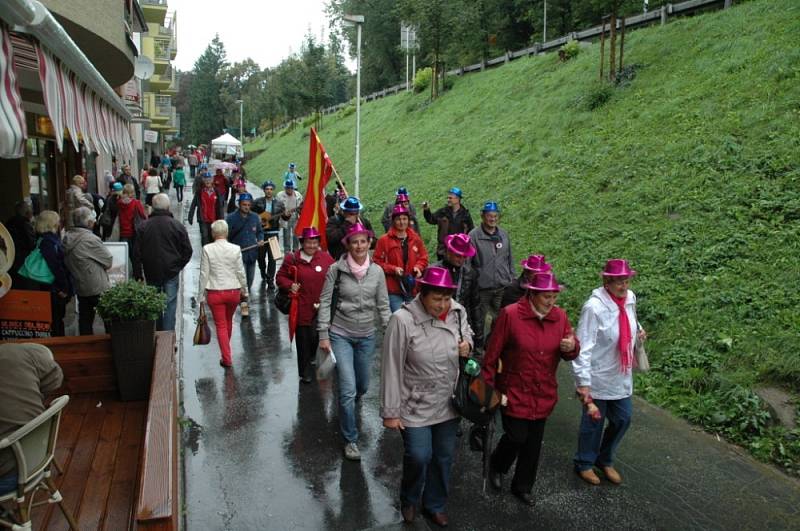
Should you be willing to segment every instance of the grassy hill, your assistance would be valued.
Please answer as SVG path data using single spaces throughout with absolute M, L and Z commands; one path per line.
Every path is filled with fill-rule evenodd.
M 575 322 L 591 289 L 599 284 L 598 272 L 606 258 L 626 257 L 640 273 L 633 286 L 639 298 L 640 318 L 650 332 L 651 374 L 637 376 L 637 393 L 750 449 L 758 457 L 778 463 L 796 474 L 800 466 L 800 431 L 775 426 L 752 389 L 767 384 L 800 394 L 800 291 L 800 48 L 800 3 L 793 0 L 759 0 L 716 12 L 626 34 L 625 58 L 633 74 L 618 87 L 598 83 L 599 45 L 584 47 L 576 59 L 560 64 L 554 54 L 515 61 L 498 69 L 457 79 L 452 90 L 431 104 L 425 95 L 401 94 L 362 106 L 362 198 L 368 206 L 366 215 L 375 222 L 398 185 L 408 185 L 415 203 L 443 204 L 446 189 L 456 184 L 465 190 L 465 203 L 476 218 L 482 201 L 499 200 L 518 259 L 532 252 L 544 253 L 567 288 L 559 300 Z M 250 178 L 278 180 L 289 160 L 307 167 L 308 131 L 297 129 L 258 144 L 267 151 L 247 165 Z M 355 115 L 327 117 L 319 134 L 347 187 L 352 187 Z M 432 244 L 435 227 L 426 225 L 422 235 Z

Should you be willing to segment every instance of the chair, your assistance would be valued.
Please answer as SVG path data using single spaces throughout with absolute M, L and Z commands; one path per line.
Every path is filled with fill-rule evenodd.
M 10 448 L 16 460 L 18 479 L 18 488 L 14 491 L 0 496 L 0 504 L 12 502 L 13 510 L 0 515 L 0 526 L 19 531 L 32 529 L 31 512 L 33 507 L 50 503 L 57 503 L 73 530 L 79 530 L 74 518 L 64 506 L 62 497 L 51 477 L 51 465 L 55 465 L 54 454 L 62 410 L 69 401 L 69 396 L 64 395 L 54 400 L 48 409 L 14 432 L 0 441 L 0 450 Z M 39 490 L 44 490 L 50 495 L 46 500 L 34 503 L 35 494 Z

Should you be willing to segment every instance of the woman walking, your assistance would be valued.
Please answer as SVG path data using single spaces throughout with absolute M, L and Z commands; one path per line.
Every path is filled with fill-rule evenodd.
M 213 242 L 204 246 L 201 259 L 199 290 L 198 300 L 202 303 L 207 301 L 214 319 L 218 342 L 221 354 L 220 365 L 225 368 L 232 368 L 232 359 L 230 341 L 233 329 L 233 316 L 237 307 L 243 299 L 247 299 L 248 293 L 240 246 L 227 242 L 228 226 L 224 220 L 216 220 L 210 225 Z
M 133 251 L 135 243 L 136 231 L 137 224 L 147 218 L 144 208 L 139 200 L 135 198 L 135 189 L 133 185 L 129 183 L 123 186 L 121 198 L 117 202 L 117 207 L 119 223 L 119 231 L 120 241 L 128 242 L 128 249 L 129 259 L 132 264 L 133 261 Z
M 146 205 L 152 206 L 152 199 L 156 194 L 161 193 L 161 189 L 163 184 L 162 179 L 155 168 L 150 168 L 148 175 L 145 181 L 146 195 Z
M 370 261 L 368 252 L 373 233 L 359 222 L 351 227 L 342 242 L 348 251 L 330 267 L 321 293 L 317 327 L 319 334 L 319 348 L 335 355 L 339 394 L 339 414 L 340 428 L 345 441 L 344 454 L 348 460 L 360 460 L 360 453 L 357 445 L 358 437 L 355 414 L 355 401 L 367 392 L 375 347 L 375 313 L 379 315 L 381 327 L 385 328 L 390 316 L 389 304 L 384 274 L 380 267 Z
M 403 304 L 411 301 L 416 293 L 415 284 L 416 279 L 420 277 L 428 264 L 428 253 L 422 240 L 416 232 L 410 228 L 410 210 L 400 205 L 394 207 L 391 216 L 392 224 L 387 233 L 378 239 L 373 258 L 376 264 L 382 268 L 385 274 L 391 313 L 396 312 Z
M 457 438 L 459 416 L 449 400 L 459 373 L 459 356 L 468 356 L 472 346 L 472 332 L 469 326 L 465 308 L 452 298 L 457 287 L 446 268 L 430 266 L 419 281 L 422 290 L 414 299 L 392 315 L 384 337 L 381 379 L 381 414 L 385 428 L 401 431 L 404 444 L 403 471 L 401 483 L 401 512 L 405 522 L 412 522 L 420 505 L 427 516 L 436 524 L 443 527 L 449 523 L 445 510 L 448 495 L 450 474 Z
M 600 484 L 600 479 L 594 471 L 595 466 L 601 470 L 607 480 L 614 484 L 620 484 L 623 479 L 613 465 L 615 453 L 631 422 L 633 385 L 632 370 L 634 363 L 634 345 L 637 339 L 644 341 L 646 337 L 645 331 L 637 321 L 635 295 L 629 288 L 630 280 L 636 273 L 624 259 L 612 259 L 607 261 L 602 274 L 603 286 L 594 290 L 582 309 L 577 334 L 582 346 L 581 354 L 572 364 L 577 390 L 584 404 L 593 403 L 599 411 L 600 419 L 594 419 L 584 407 L 579 430 L 578 449 L 574 459 L 575 471 L 585 481 L 593 485 Z
M 535 505 L 535 500 L 531 493 L 536 477 L 545 424 L 558 399 L 556 372 L 560 360 L 573 360 L 579 353 L 579 346 L 566 313 L 555 304 L 562 288 L 552 273 L 536 273 L 531 281 L 525 285 L 527 296 L 502 309 L 488 342 L 482 373 L 486 382 L 496 387 L 503 395 L 502 421 L 504 433 L 490 459 L 489 479 L 493 488 L 500 490 L 502 486 L 502 477 L 516 461 L 516 466 L 511 485 L 511 492 L 526 505 Z
M 181 203 L 183 199 L 183 192 L 186 182 L 186 180 L 183 166 L 179 166 L 174 170 L 173 175 L 173 181 L 175 185 L 176 195 L 176 200 Z
M 328 253 L 320 249 L 321 234 L 315 227 L 305 227 L 300 237 L 301 249 L 286 256 L 276 278 L 277 286 L 282 290 L 298 293 L 298 317 L 296 333 L 296 340 L 298 375 L 302 383 L 312 383 L 312 369 L 311 362 L 319 342 L 319 338 L 316 327 L 316 316 L 320 303 L 320 297 L 328 269 L 334 262 Z
M 72 280 L 66 265 L 64 247 L 59 235 L 60 223 L 59 215 L 55 211 L 45 210 L 36 217 L 35 228 L 38 238 L 37 245 L 43 258 L 54 278 L 52 284 L 47 284 L 36 282 L 39 291 L 49 291 L 51 303 L 51 336 L 58 337 L 65 335 L 64 319 L 67 305 L 73 294 Z

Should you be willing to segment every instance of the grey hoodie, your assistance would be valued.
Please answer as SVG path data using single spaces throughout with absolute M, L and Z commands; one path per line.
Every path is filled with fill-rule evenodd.
M 386 328 L 390 315 L 388 293 L 383 270 L 372 261 L 366 274 L 360 281 L 353 275 L 347 263 L 345 254 L 329 268 L 321 294 L 317 323 L 320 339 L 329 339 L 331 304 L 332 295 L 337 276 L 337 272 L 341 270 L 339 284 L 338 307 L 335 312 L 332 327 L 352 332 L 353 337 L 365 337 L 375 332 L 375 313 L 379 316 L 382 328 Z
M 67 268 L 72 276 L 74 287 L 78 296 L 91 296 L 100 295 L 109 288 L 109 281 L 107 271 L 112 266 L 112 256 L 99 237 L 94 234 L 90 229 L 75 227 L 67 231 L 63 241 L 65 252 L 65 260 Z

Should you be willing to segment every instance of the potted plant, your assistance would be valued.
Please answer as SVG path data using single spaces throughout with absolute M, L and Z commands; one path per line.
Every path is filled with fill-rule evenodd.
M 112 354 L 121 401 L 146 400 L 149 394 L 155 347 L 155 334 L 156 320 L 164 311 L 166 304 L 166 296 L 157 289 L 142 282 L 132 280 L 117 284 L 101 295 L 97 308 L 98 312 L 104 320 L 111 335 Z

